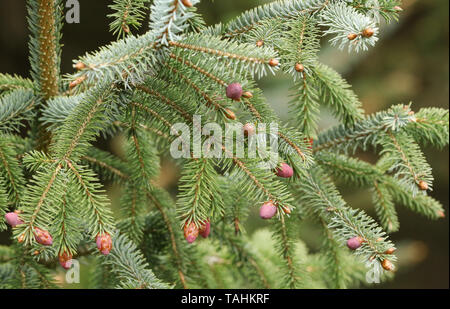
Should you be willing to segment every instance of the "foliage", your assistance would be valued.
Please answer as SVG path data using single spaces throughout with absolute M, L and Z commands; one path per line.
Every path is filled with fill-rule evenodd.
M 448 109 L 424 108 L 414 114 L 410 105 L 400 104 L 371 115 L 365 115 L 358 97 L 338 72 L 320 62 L 321 36 L 329 36 L 332 45 L 358 52 L 373 47 L 380 38 L 379 15 L 387 21 L 397 20 L 399 0 L 382 0 L 379 7 L 372 7 L 368 1 L 306 0 L 278 0 L 246 12 L 225 24 L 207 26 L 194 7 L 198 0 L 113 0 L 110 29 L 119 40 L 74 60 L 75 72 L 64 77 L 60 75 L 62 4 L 60 0 L 28 0 L 31 80 L 0 74 L 0 230 L 7 229 L 5 213 L 16 211 L 22 223 L 12 228 L 13 245 L 0 248 L 0 283 L 2 288 L 38 288 L 54 286 L 55 261 L 65 253 L 75 257 L 88 255 L 95 268 L 90 281 L 91 287 L 140 288 L 337 288 L 356 287 L 364 281 L 365 264 L 373 263 L 389 277 L 386 261 L 395 262 L 394 247 L 388 234 L 401 228 L 395 207 L 400 204 L 436 220 L 444 215 L 441 204 L 427 194 L 433 187 L 432 171 L 420 148 L 426 145 L 443 148 L 449 141 Z M 211 158 L 195 157 L 195 145 L 188 149 L 187 156 L 174 160 L 181 168 L 177 200 L 156 183 L 160 173 L 160 158 L 170 156 L 172 142 L 185 137 L 173 127 L 182 122 L 195 130 L 199 115 L 203 123 L 214 122 L 223 129 L 228 123 L 277 124 L 279 131 L 262 136 L 277 141 L 278 149 L 258 145 L 259 150 L 278 155 L 274 160 L 249 156 L 253 138 L 240 136 L 244 143 L 243 156 L 239 155 L 238 148 L 226 143 L 215 148 L 224 154 Z M 291 125 L 283 124 L 268 104 L 256 83 L 258 78 L 279 71 L 292 77 Z M 336 180 L 371 190 L 377 220 L 347 204 L 335 184 Z M 249 236 L 243 224 L 257 206 L 272 201 L 277 209 L 275 217 L 269 220 L 269 226 Z M 321 230 L 321 247 L 317 253 L 310 253 L 298 231 L 306 220 L 313 221 Z M 209 239 L 190 244 L 183 239 L 183 228 L 192 224 L 199 230 L 209 221 L 212 229 Z M 94 142 L 101 136 L 108 138 L 119 136 L 124 140 L 120 156 L 97 148 Z M 340 124 L 319 133 L 320 109 L 322 105 L 331 110 Z M 106 258 L 91 250 L 100 235 L 112 236 L 112 250 Z M 110 183 L 121 187 L 120 212 L 113 212 L 105 190 Z M 239 82 L 245 93 L 238 102 L 226 98 L 227 86 Z M 294 176 L 288 180 L 277 177 L 273 170 L 285 162 L 293 168 Z M 362 161 L 356 154 L 370 150 L 379 156 L 375 164 Z M 41 230 L 48 231 L 54 240 L 51 246 L 44 246 L 36 235 Z M 361 240 L 361 246 L 352 253 L 344 244 L 354 236 Z M 196 140 L 200 145 L 218 140 L 209 130 Z M 131 30 L 141 28 L 149 13 L 149 31 L 142 35 L 133 35 Z

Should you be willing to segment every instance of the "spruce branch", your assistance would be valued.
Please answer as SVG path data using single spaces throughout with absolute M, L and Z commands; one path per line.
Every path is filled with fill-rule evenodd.
M 139 0 L 135 1 L 129 0 L 114 0 L 113 3 L 108 6 L 115 12 L 107 16 L 113 20 L 110 24 L 110 31 L 118 37 L 123 37 L 131 33 L 131 27 L 137 29 L 142 25 L 142 21 L 144 20 L 149 0 Z
M 25 181 L 22 169 L 17 158 L 17 154 L 13 147 L 13 141 L 6 135 L 0 135 L 0 176 L 2 179 L 2 187 L 4 191 L 7 195 L 8 206 L 11 204 L 16 205 L 20 201 L 24 187 Z
M 329 0 L 278 0 L 271 3 L 257 7 L 251 10 L 245 12 L 240 16 L 231 21 L 224 26 L 222 32 L 225 37 L 233 37 L 238 36 L 252 29 L 264 20 L 268 19 L 279 18 L 288 19 L 297 17 L 300 15 L 311 14 L 319 11 L 328 5 Z
M 332 128 L 320 134 L 314 148 L 315 153 L 326 150 L 332 149 L 345 152 L 354 152 L 359 148 L 365 150 L 370 146 L 375 146 L 380 143 L 380 140 L 386 132 L 396 132 L 400 130 L 415 118 L 409 114 L 410 110 L 408 106 L 399 105 L 395 105 L 387 111 L 379 112 L 373 115 L 366 117 L 364 120 L 356 122 L 353 127 L 346 129 L 343 125 Z
M 191 13 L 191 7 L 199 2 L 199 0 L 189 0 L 190 7 L 185 4 L 187 3 L 179 0 L 155 0 L 151 8 L 150 24 L 150 28 L 154 30 L 157 38 L 156 42 L 168 47 L 169 41 L 179 41 L 182 37 L 178 34 L 186 29 L 190 25 L 186 22 L 195 15 Z
M 0 97 L 0 130 L 6 132 L 20 132 L 20 129 L 24 127 L 24 121 L 31 121 L 34 117 L 34 110 L 35 106 L 39 101 L 39 99 L 35 97 L 32 90 L 24 89 L 17 89 L 6 94 Z
M 354 8 L 350 6 L 344 1 L 332 1 L 320 14 L 321 21 L 320 25 L 329 28 L 324 32 L 324 36 L 330 34 L 335 36 L 329 41 L 333 45 L 337 45 L 341 49 L 347 46 L 349 51 L 356 50 L 356 52 L 367 50 L 370 46 L 374 46 L 378 40 L 378 35 L 379 29 L 375 21 L 371 18 L 359 12 Z
M 346 241 L 353 237 L 359 237 L 363 240 L 362 245 L 355 253 L 365 261 L 371 261 L 375 259 L 380 263 L 387 258 L 392 261 L 395 260 L 395 256 L 385 254 L 386 250 L 394 246 L 388 239 L 386 235 L 373 219 L 369 217 L 361 210 L 355 210 L 348 207 L 330 180 L 325 177 L 324 172 L 316 168 L 306 179 L 306 184 L 298 189 L 301 194 L 301 201 L 311 207 L 315 213 L 327 223 L 331 231 L 338 241 Z
M 10 91 L 18 89 L 33 89 L 34 87 L 33 83 L 30 79 L 26 79 L 16 75 L 4 74 L 0 73 L 0 94 L 4 94 Z
M 105 261 L 104 263 L 111 266 L 112 271 L 118 278 L 120 282 L 118 286 L 120 288 L 135 289 L 165 289 L 170 288 L 170 286 L 158 279 L 150 268 L 144 257 L 137 247 L 124 235 L 118 235 L 116 234 L 113 241 L 113 249 L 109 257 Z

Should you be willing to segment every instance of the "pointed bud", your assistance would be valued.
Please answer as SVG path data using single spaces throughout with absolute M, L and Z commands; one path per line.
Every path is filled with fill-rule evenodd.
M 264 45 L 264 41 L 260 40 L 256 42 L 256 46 L 258 47 L 262 47 Z
M 260 209 L 260 217 L 263 219 L 271 219 L 277 212 L 277 207 L 272 203 L 274 202 L 270 201 L 263 204 Z
M 189 8 L 193 6 L 193 5 L 190 0 L 181 0 L 182 4 L 187 7 Z
M 229 109 L 225 109 L 224 111 L 225 113 L 225 117 L 231 120 L 236 120 L 236 116 L 234 112 L 233 111 Z
M 226 89 L 226 95 L 227 97 L 236 101 L 239 101 L 242 95 L 243 95 L 243 91 L 242 87 L 240 83 L 233 83 L 229 85 L 228 85 Z
M 350 40 L 351 41 L 356 39 L 358 35 L 354 33 L 352 33 L 347 36 L 348 40 Z
M 96 238 L 96 243 L 97 247 L 102 254 L 104 255 L 108 255 L 112 249 L 112 240 L 111 236 L 107 233 L 102 233 L 104 234 L 98 234 Z
M 394 269 L 394 265 L 389 260 L 385 259 L 386 260 L 383 260 L 381 264 L 384 270 L 385 269 L 387 271 L 392 271 Z
M 292 168 L 292 167 L 285 163 L 282 163 L 280 167 L 278 169 L 277 167 L 276 175 L 283 178 L 288 178 L 292 177 L 294 172 Z
M 83 82 L 87 77 L 88 76 L 84 75 L 80 77 L 79 77 L 73 81 L 69 84 L 69 88 L 71 89 L 77 86 Z
M 19 218 L 17 213 L 15 212 L 10 212 L 5 215 L 5 219 L 8 224 L 13 228 L 17 226 L 17 225 L 24 224 L 24 222 Z
M 46 246 L 51 246 L 53 242 L 52 236 L 51 236 L 49 232 L 36 227 L 34 232 L 35 240 L 40 244 Z
M 22 234 L 18 237 L 18 242 L 20 243 L 24 242 L 25 236 L 26 235 Z
M 253 98 L 253 94 L 251 92 L 247 91 L 243 93 L 242 96 L 247 99 L 249 99 Z
M 252 123 L 246 123 L 243 127 L 244 136 L 246 136 L 246 137 L 254 135 L 256 132 L 256 128 L 254 124 Z
M 364 29 L 362 33 L 363 36 L 367 38 L 369 38 L 373 36 L 374 35 L 374 31 L 373 29 L 369 27 L 369 28 Z
M 208 220 L 206 221 L 205 221 L 203 225 L 200 227 L 199 231 L 200 235 L 204 238 L 207 238 L 209 236 L 210 232 L 210 226 L 211 228 L 210 221 Z
M 192 222 L 189 224 L 186 223 L 184 229 L 184 236 L 188 243 L 193 243 L 197 238 L 199 234 L 199 230 L 194 223 L 195 222 Z
M 403 9 L 399 6 L 394 6 L 394 10 L 399 11 L 403 11 Z
M 87 67 L 86 66 L 84 63 L 80 62 L 79 62 L 75 64 L 74 63 L 73 67 L 78 70 L 81 70 Z
M 304 72 L 304 66 L 302 64 L 298 63 L 295 65 L 295 70 L 298 72 Z
M 445 218 L 445 213 L 442 211 L 438 211 L 437 214 L 440 218 Z
M 389 249 L 385 251 L 385 254 L 393 254 L 396 250 L 396 248 L 392 247 L 393 248 L 389 248 Z
M 291 209 L 290 208 L 286 206 L 287 207 L 282 207 L 283 212 L 288 215 L 292 214 L 291 213 Z
M 357 236 L 358 237 L 354 237 L 347 240 L 347 245 L 349 249 L 354 250 L 358 249 L 362 244 L 363 243 L 363 239 L 361 237 Z
M 71 268 L 72 264 L 72 256 L 70 253 L 64 252 L 63 253 L 59 255 L 59 262 L 62 267 L 67 270 Z
M 418 186 L 420 190 L 425 191 L 429 189 L 429 188 L 428 184 L 424 181 L 420 181 L 418 185 Z
M 275 67 L 279 65 L 279 61 L 276 59 L 272 59 L 269 61 L 269 65 L 273 67 Z

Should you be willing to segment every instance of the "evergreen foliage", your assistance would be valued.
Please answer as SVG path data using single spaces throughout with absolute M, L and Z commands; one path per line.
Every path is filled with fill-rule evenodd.
M 427 194 L 433 188 L 433 174 L 420 147 L 429 145 L 442 149 L 449 142 L 449 112 L 438 108 L 423 108 L 414 113 L 410 105 L 399 104 L 371 115 L 365 115 L 358 97 L 340 73 L 318 61 L 322 35 L 333 45 L 358 53 L 374 46 L 379 39 L 379 15 L 387 21 L 396 20 L 400 9 L 398 0 L 379 0 L 379 7 L 372 7 L 369 0 L 278 0 L 246 12 L 227 23 L 207 27 L 194 6 L 200 0 L 113 0 L 110 31 L 119 37 L 116 41 L 74 61 L 75 73 L 62 77 L 60 73 L 62 2 L 58 0 L 28 0 L 29 43 L 32 80 L 0 73 L 0 230 L 12 229 L 13 246 L 0 246 L 0 288 L 54 288 L 55 262 L 66 252 L 75 258 L 86 256 L 93 268 L 90 278 L 90 288 L 346 288 L 364 283 L 367 264 L 375 265 L 390 277 L 385 261 L 395 262 L 394 245 L 387 234 L 400 230 L 396 209 L 400 204 L 433 220 L 444 216 L 442 204 Z M 238 155 L 238 147 L 225 143 L 207 149 L 211 154 L 218 150 L 224 154 L 212 158 L 196 157 L 194 141 L 188 138 L 187 156 L 174 160 L 181 170 L 176 200 L 158 184 L 161 157 L 169 158 L 172 142 L 187 138 L 173 127 L 180 122 L 195 130 L 199 114 L 203 124 L 214 121 L 222 129 L 227 123 L 278 124 L 279 131 L 263 138 L 275 138 L 278 145 L 276 160 L 248 156 L 252 146 L 251 135 L 240 137 L 244 144 L 243 156 Z M 292 77 L 290 125 L 283 124 L 264 98 L 255 80 L 279 71 Z M 376 220 L 347 204 L 335 185 L 338 181 L 371 190 Z M 270 200 L 278 210 L 269 225 L 250 236 L 246 231 L 244 223 L 257 207 Z M 306 220 L 312 220 L 321 230 L 320 252 L 311 254 L 299 234 L 299 229 Z M 123 142 L 121 156 L 97 148 L 94 143 L 100 137 L 122 136 Z M 332 112 L 340 124 L 321 132 L 318 125 L 322 104 Z M 120 211 L 113 212 L 105 190 L 111 184 L 121 187 Z M 205 237 L 206 222 L 212 224 L 209 238 L 189 245 L 184 238 L 189 226 Z M 238 81 L 244 91 L 238 103 L 226 97 L 227 86 Z M 288 180 L 282 179 L 274 172 L 282 163 L 290 164 L 295 176 Z M 371 150 L 379 156 L 375 165 L 361 160 L 357 153 Z M 112 237 L 112 249 L 107 257 L 95 253 L 95 247 L 107 246 L 108 237 Z M 196 142 L 226 141 L 207 130 Z M 15 212 L 22 222 L 8 228 L 5 214 Z M 356 236 L 362 243 L 353 253 L 346 247 L 346 241 Z M 149 13 L 149 30 L 143 35 L 132 35 L 132 29 L 142 28 Z M 51 235 L 53 243 L 44 245 L 39 235 L 43 230 Z M 274 150 L 258 145 L 261 151 L 273 154 Z

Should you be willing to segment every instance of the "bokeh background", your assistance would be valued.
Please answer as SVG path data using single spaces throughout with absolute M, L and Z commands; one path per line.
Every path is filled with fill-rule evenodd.
M 375 48 L 360 54 L 350 54 L 328 47 L 324 38 L 324 48 L 321 53 L 321 60 L 341 72 L 353 87 L 363 103 L 368 114 L 395 104 L 413 102 L 413 110 L 429 106 L 449 108 L 449 0 L 403 0 L 404 11 L 399 23 L 383 26 L 382 38 Z M 402 207 L 397 207 L 402 229 L 391 236 L 399 248 L 398 255 L 401 263 L 395 280 L 375 287 L 380 288 L 449 288 L 449 230 L 448 217 L 438 221 L 431 221 Z M 64 25 L 62 72 L 67 73 L 72 71 L 72 60 L 88 51 L 92 51 L 115 39 L 109 32 L 108 8 L 109 0 L 81 0 L 81 23 Z M 29 66 L 27 50 L 28 32 L 26 25 L 26 15 L 25 0 L 0 0 L 0 72 L 29 76 Z M 229 20 L 244 10 L 271 1 L 259 0 L 202 0 L 199 9 L 204 15 L 208 24 Z M 448 215 L 449 161 L 447 146 L 442 152 L 431 149 L 425 149 L 436 179 L 432 196 L 443 202 Z M 269 101 L 282 118 L 287 119 L 290 79 L 280 75 L 265 78 L 259 82 Z M 363 191 L 356 191 L 343 185 L 341 188 L 345 198 L 352 206 L 366 209 L 368 213 L 373 215 L 370 195 Z M 175 194 L 178 172 L 170 162 L 163 162 L 164 177 L 159 182 Z M 315 229 L 306 225 L 302 234 L 313 251 L 318 245 Z M 324 111 L 321 125 L 324 129 L 335 123 L 331 116 Z M 101 141 L 102 146 L 114 150 L 118 141 Z M 0 243 L 7 243 L 8 233 L 0 234 Z M 259 226 L 257 222 L 248 222 L 250 232 Z M 109 188 L 112 201 L 117 193 L 117 188 Z

